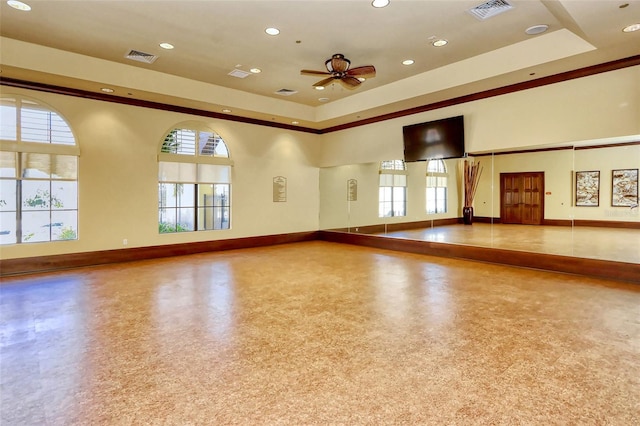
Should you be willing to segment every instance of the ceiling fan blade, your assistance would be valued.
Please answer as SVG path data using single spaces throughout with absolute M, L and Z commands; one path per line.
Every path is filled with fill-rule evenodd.
M 306 70 L 302 70 L 299 72 L 303 75 L 313 75 L 318 76 L 318 75 L 322 76 L 327 75 L 331 75 L 331 73 L 324 71 Z
M 375 67 L 371 65 L 363 66 L 353 68 L 347 71 L 346 74 L 348 76 L 368 78 L 372 78 L 375 77 L 376 73 Z
M 341 77 L 340 81 L 343 85 L 345 87 L 349 89 L 353 89 L 359 86 L 361 83 L 357 78 L 348 76 L 346 76 L 342 78 Z
M 318 82 L 313 85 L 315 87 L 320 87 L 318 86 L 324 87 L 332 83 L 335 79 L 335 77 L 329 77 Z

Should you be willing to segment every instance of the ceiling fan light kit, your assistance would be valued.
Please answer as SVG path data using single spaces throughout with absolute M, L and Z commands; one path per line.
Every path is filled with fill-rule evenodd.
M 351 68 L 351 61 L 342 54 L 334 54 L 330 59 L 325 60 L 325 66 L 328 71 L 301 70 L 301 75 L 325 76 L 325 78 L 312 85 L 317 88 L 321 87 L 325 87 L 337 81 L 345 87 L 349 89 L 354 89 L 360 85 L 364 80 L 375 77 L 376 71 L 374 65 L 369 65 Z

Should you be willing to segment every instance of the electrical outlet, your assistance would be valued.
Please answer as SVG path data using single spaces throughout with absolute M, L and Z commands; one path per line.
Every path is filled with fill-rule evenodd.
M 124 246 L 128 245 L 128 239 L 124 238 L 126 239 L 123 239 L 123 244 Z

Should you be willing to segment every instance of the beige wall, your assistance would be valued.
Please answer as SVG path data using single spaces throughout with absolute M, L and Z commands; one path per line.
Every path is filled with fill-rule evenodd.
M 640 66 L 629 68 L 458 105 L 328 134 L 323 136 L 323 147 L 320 165 L 324 167 L 380 161 L 403 157 L 402 126 L 460 115 L 465 115 L 465 137 L 468 152 L 484 152 L 544 145 L 569 144 L 578 141 L 640 134 Z
M 69 123 L 80 146 L 79 177 L 79 221 L 77 241 L 25 244 L 2 246 L 2 258 L 12 258 L 124 248 L 123 239 L 128 239 L 128 247 L 146 246 L 318 230 L 319 195 L 317 159 L 321 150 L 316 135 L 156 110 L 3 87 L 2 94 L 18 94 L 35 99 L 59 112 Z M 235 165 L 232 169 L 232 230 L 190 232 L 174 234 L 158 234 L 157 155 L 163 135 L 178 123 L 195 119 L 219 133 L 226 142 Z M 284 175 L 288 180 L 287 202 L 273 203 L 272 198 L 272 178 Z
M 454 106 L 324 135 L 320 163 L 324 168 L 321 172 L 321 206 L 320 223 L 323 228 L 366 225 L 387 221 L 404 222 L 436 218 L 417 213 L 414 206 L 424 206 L 424 201 L 410 194 L 409 205 L 410 212 L 406 218 L 377 219 L 377 195 L 374 200 L 366 199 L 367 213 L 360 213 L 365 204 L 360 198 L 377 194 L 377 182 L 367 178 L 359 185 L 359 201 L 351 204 L 348 218 L 346 213 L 346 179 L 365 175 L 369 177 L 379 161 L 403 158 L 402 126 L 459 115 L 465 115 L 465 138 L 468 152 L 485 152 L 567 146 L 584 141 L 638 135 L 634 140 L 640 140 L 640 66 L 625 69 Z M 624 152 L 609 147 L 606 158 L 591 150 L 576 151 L 575 161 L 573 150 L 552 151 L 537 153 L 477 157 L 484 169 L 474 205 L 476 216 L 500 217 L 499 178 L 500 172 L 545 171 L 545 205 L 545 219 L 557 219 L 588 218 L 602 220 L 638 220 L 637 211 L 625 214 L 618 208 L 610 210 L 610 187 L 600 195 L 607 198 L 609 205 L 587 212 L 582 208 L 573 208 L 573 170 L 603 170 L 610 180 L 610 170 L 614 168 L 634 168 L 624 164 L 635 164 L 635 168 L 640 167 L 640 154 L 634 148 Z M 450 196 L 449 212 L 460 214 L 460 206 L 450 204 L 456 199 Z M 419 182 L 420 190 L 412 189 L 412 194 L 423 193 L 424 182 Z
M 544 219 L 558 220 L 640 221 L 640 209 L 611 206 L 611 176 L 614 169 L 640 168 L 640 145 L 631 145 L 592 149 L 567 149 L 548 151 L 478 156 L 472 159 L 483 168 L 474 203 L 475 216 L 500 218 L 500 173 L 543 172 L 545 176 Z M 457 168 L 461 160 L 446 160 L 451 183 L 449 193 L 447 214 L 429 215 L 425 214 L 425 162 L 408 163 L 408 205 L 406 217 L 383 218 L 377 217 L 379 163 L 372 163 L 324 168 L 320 172 L 320 185 L 322 198 L 320 214 L 320 228 L 327 229 L 389 223 L 398 223 L 456 217 L 461 217 L 461 181 Z M 574 173 L 576 171 L 599 170 L 601 175 L 600 184 L 600 207 L 575 207 L 575 186 Z M 358 201 L 349 203 L 346 199 L 347 179 L 358 179 Z
M 403 158 L 402 125 L 465 114 L 467 149 L 473 152 L 522 148 L 532 145 L 570 143 L 578 141 L 640 134 L 640 66 L 625 69 L 391 120 L 323 135 L 316 135 L 247 124 L 51 94 L 0 86 L 1 94 L 17 93 L 49 105 L 67 119 L 79 142 L 81 153 L 79 169 L 79 240 L 28 244 L 1 247 L 3 259 L 123 248 L 123 238 L 128 240 L 128 247 L 146 246 L 305 231 L 342 226 L 381 223 L 377 215 L 378 161 Z M 228 145 L 235 164 L 232 174 L 232 230 L 159 235 L 157 224 L 157 153 L 163 134 L 176 124 L 188 120 L 197 120 L 220 134 Z M 572 187 L 571 170 L 564 155 L 556 152 L 519 165 L 500 158 L 493 168 L 544 168 L 548 170 L 547 189 L 551 191 L 545 211 L 547 218 L 571 218 Z M 385 219 L 389 221 L 411 221 L 460 216 L 459 206 L 450 204 L 447 215 L 428 217 L 424 212 L 424 183 L 423 162 L 409 166 L 409 197 L 407 218 Z M 603 186 L 611 168 L 631 168 L 640 164 L 640 159 L 634 150 L 624 163 L 601 163 L 602 155 L 591 158 L 577 153 L 575 169 L 603 170 Z M 480 186 L 476 203 L 476 215 L 497 216 L 495 194 Z M 273 203 L 272 198 L 272 179 L 275 175 L 288 178 L 287 203 Z M 629 220 L 612 214 L 611 208 L 601 204 L 602 209 L 580 210 L 581 217 Z M 346 204 L 346 180 L 350 178 L 358 179 L 358 201 Z M 496 172 L 485 169 L 484 179 L 493 177 L 494 189 Z M 450 193 L 450 203 L 457 201 L 459 195 Z M 454 165 L 449 167 L 451 179 L 455 179 Z
M 461 217 L 461 211 L 459 205 L 459 178 L 457 170 L 459 161 L 454 159 L 445 161 L 447 169 L 449 184 L 447 206 L 447 213 L 426 215 L 426 162 L 407 163 L 407 215 L 403 217 L 392 217 L 382 218 L 378 217 L 378 211 L 379 201 L 378 196 L 380 163 L 371 163 L 323 168 L 320 172 L 320 188 L 322 199 L 320 207 L 320 228 L 325 229 L 362 226 L 375 224 L 411 222 L 437 219 Z M 347 201 L 347 183 L 348 179 L 356 179 L 358 183 L 358 194 L 357 201 Z
M 479 160 L 485 169 L 479 187 L 474 205 L 475 215 L 487 217 L 500 217 L 500 173 L 531 172 L 544 172 L 545 179 L 544 214 L 544 219 L 559 219 L 570 220 L 572 213 L 572 186 L 573 150 L 568 149 L 557 151 L 549 151 L 514 154 L 498 155 L 487 157 L 480 157 Z
M 640 208 L 631 209 L 627 207 L 612 207 L 612 171 L 616 169 L 640 169 L 640 146 L 635 145 L 611 148 L 575 150 L 575 171 L 600 171 L 599 207 L 578 207 L 574 209 L 576 219 L 589 220 L 640 221 Z

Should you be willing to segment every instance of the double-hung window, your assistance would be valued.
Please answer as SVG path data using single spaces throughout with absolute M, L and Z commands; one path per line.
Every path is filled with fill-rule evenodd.
M 447 213 L 447 186 L 448 176 L 444 160 L 440 159 L 436 159 L 427 161 L 426 180 L 426 210 L 427 214 Z
M 231 162 L 228 149 L 222 138 L 215 132 L 195 126 L 184 126 L 172 129 L 164 138 L 159 155 L 159 177 L 158 194 L 159 216 L 159 233 L 169 233 L 190 231 L 231 229 Z
M 406 197 L 407 175 L 406 165 L 404 161 L 400 160 L 381 161 L 379 176 L 379 217 L 406 216 Z
M 57 113 L 50 108 L 35 101 L 18 96 L 0 98 L 0 244 L 14 244 L 68 240 L 76 240 L 78 236 L 78 147 L 74 136 L 67 122 Z

